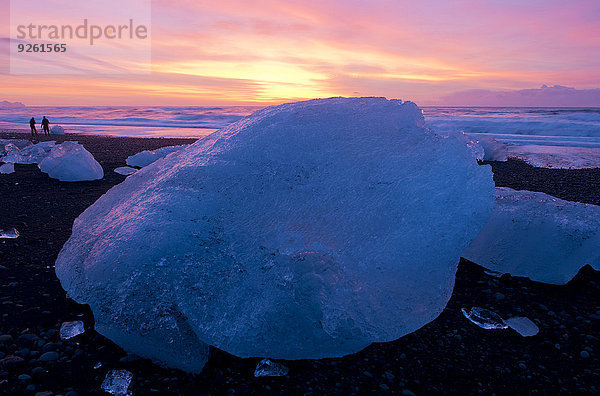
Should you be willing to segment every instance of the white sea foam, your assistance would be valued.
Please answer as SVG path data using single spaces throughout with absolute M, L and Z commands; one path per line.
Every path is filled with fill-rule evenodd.
M 508 156 L 522 159 L 534 166 L 557 168 L 589 168 L 600 167 L 600 109 L 562 109 L 500 108 L 429 108 L 424 111 L 428 126 L 438 133 L 447 135 L 461 131 L 474 140 L 491 138 L 506 145 Z

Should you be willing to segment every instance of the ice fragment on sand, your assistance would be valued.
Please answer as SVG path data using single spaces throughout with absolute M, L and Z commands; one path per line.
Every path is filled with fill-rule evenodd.
M 37 164 L 47 157 L 50 152 L 55 145 L 55 141 L 44 141 L 46 142 L 41 142 L 34 145 L 30 145 L 19 149 L 17 146 L 10 144 L 5 147 L 7 154 L 0 159 L 1 161 L 6 162 L 24 164 Z
M 71 322 L 66 322 L 62 323 L 60 330 L 60 339 L 66 340 L 74 337 L 85 332 L 84 323 L 81 321 L 75 321 Z
M 554 284 L 565 284 L 573 278 L 582 267 L 588 264 L 600 271 L 600 206 L 562 200 L 540 192 L 520 191 L 502 187 L 496 189 L 495 207 L 490 220 L 479 234 L 463 252 L 463 257 L 491 270 L 516 276 L 524 276 L 536 281 Z
M 0 166 L 0 174 L 10 174 L 14 172 L 14 163 L 6 163 Z
M 269 359 L 262 359 L 257 365 L 254 374 L 255 377 L 270 376 L 284 376 L 288 374 L 289 369 L 285 366 L 279 363 L 274 362 Z
M 500 277 L 504 274 L 500 272 L 487 269 L 484 268 L 484 273 L 490 276 L 495 277 Z
M 164 147 L 154 150 L 145 150 L 134 155 L 130 156 L 126 159 L 126 163 L 131 166 L 144 167 L 167 155 L 180 150 L 188 146 L 189 145 L 180 145 L 178 146 L 170 146 Z
M 87 150 L 77 142 L 66 141 L 61 144 L 53 147 L 49 154 L 38 165 L 41 171 L 46 173 L 52 178 L 58 179 L 62 181 L 87 181 L 100 179 L 104 177 L 103 170 L 101 166 Z
M 439 316 L 451 295 L 459 255 L 486 222 L 493 208 L 494 188 L 490 166 L 478 166 L 462 137 L 442 137 L 423 127 L 423 114 L 414 103 L 382 98 L 332 98 L 267 107 L 138 171 L 101 197 L 75 220 L 72 235 L 56 261 L 56 274 L 72 298 L 93 308 L 97 330 L 128 351 L 188 371 L 199 371 L 206 360 L 206 343 L 241 357 L 267 356 L 274 359 L 293 359 L 335 357 L 357 352 L 373 342 L 392 341 L 421 327 Z
M 18 153 L 19 152 L 21 147 L 19 147 L 13 143 L 11 142 L 12 143 L 7 143 L 2 146 L 2 152 L 1 150 L 2 156 L 9 154 L 8 153 L 14 152 Z M 1 159 L 5 162 L 8 162 L 3 158 Z M 24 147 L 28 145 L 23 146 Z
M 479 134 L 476 136 L 469 136 L 473 143 L 480 147 L 478 152 L 482 159 L 488 161 L 506 161 L 508 157 L 508 153 L 507 146 L 490 137 L 483 134 Z M 483 152 L 483 155 L 480 153 Z
M 521 335 L 525 337 L 533 336 L 538 334 L 539 330 L 538 326 L 532 321 L 526 317 L 512 317 L 506 320 L 507 326 L 516 331 Z
M 468 311 L 462 308 L 462 313 L 466 318 L 480 327 L 486 329 L 506 329 L 508 326 L 500 316 L 494 312 L 487 309 L 482 308 L 478 307 L 473 307 Z
M 102 381 L 101 389 L 110 394 L 118 396 L 124 396 L 128 395 L 128 389 L 134 374 L 126 370 L 112 370 L 108 372 L 103 382 Z
M 31 142 L 27 140 L 21 139 L 0 139 L 0 157 L 4 155 L 9 151 L 11 151 L 15 149 L 19 150 L 21 148 L 31 145 Z
M 101 362 L 97 362 L 93 367 L 93 369 L 97 369 L 101 367 L 102 367 L 103 364 Z
M 53 125 L 50 129 L 50 133 L 53 134 L 61 135 L 65 134 L 64 128 L 62 126 L 58 125 Z
M 16 231 L 16 228 L 13 228 L 9 230 L 0 230 L 0 239 L 14 239 L 19 237 L 19 233 L 17 229 Z
M 130 175 L 136 172 L 137 170 L 137 169 L 129 167 L 119 167 L 113 170 L 115 171 L 115 172 L 122 175 Z

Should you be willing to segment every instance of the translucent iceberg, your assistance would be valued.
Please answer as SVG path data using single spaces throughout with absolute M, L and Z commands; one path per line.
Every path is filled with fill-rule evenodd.
M 423 127 L 423 116 L 416 104 L 381 98 L 333 98 L 280 105 L 264 109 L 146 167 L 102 196 L 75 221 L 72 235 L 55 262 L 57 275 L 73 300 L 92 306 L 98 331 L 131 352 L 188 371 L 199 371 L 206 360 L 207 343 L 241 357 L 269 356 L 274 359 L 292 359 L 334 357 L 356 352 L 373 342 L 394 340 L 415 330 L 437 317 L 451 297 L 459 255 L 486 223 L 493 209 L 494 189 L 490 166 L 478 166 L 463 138 L 439 136 Z
M 516 331 L 521 335 L 525 337 L 533 336 L 538 334 L 539 330 L 538 326 L 532 321 L 526 317 L 512 317 L 506 320 L 507 326 Z
M 62 126 L 58 125 L 53 125 L 50 129 L 50 133 L 53 134 L 61 135 L 65 134 L 64 128 Z
M 508 151 L 507 146 L 503 144 L 488 136 L 485 136 L 485 134 L 480 134 L 475 137 L 471 137 L 479 147 L 480 146 L 483 151 L 483 160 L 490 161 L 506 161 L 508 158 Z
M 66 141 L 61 144 L 53 147 L 49 154 L 40 162 L 38 166 L 42 172 L 46 173 L 51 177 L 63 181 L 87 181 L 100 179 L 104 177 L 104 173 L 102 167 L 86 149 L 77 142 Z
M 3 147 L 3 155 L 4 155 L 11 152 L 18 152 L 20 151 L 20 147 L 11 142 L 4 144 Z
M 487 225 L 463 253 L 463 257 L 493 271 L 527 277 L 533 280 L 553 284 L 565 284 L 575 276 L 581 267 L 587 264 L 600 271 L 600 206 L 566 201 L 554 197 L 540 192 L 518 191 L 507 188 L 497 188 L 495 209 Z
M 262 359 L 257 365 L 254 374 L 255 377 L 272 376 L 284 376 L 288 374 L 289 370 L 287 367 L 279 363 L 274 362 L 269 359 Z
M 37 164 L 47 157 L 55 145 L 55 141 L 47 141 L 45 142 L 41 142 L 34 145 L 27 146 L 19 149 L 16 145 L 9 144 L 5 147 L 7 154 L 0 159 L 0 161 L 13 163 L 26 164 Z
M 14 173 L 14 163 L 6 163 L 0 166 L 0 174 L 9 174 Z
M 126 163 L 130 166 L 140 167 L 144 167 L 167 155 L 180 150 L 188 146 L 189 145 L 181 145 L 177 146 L 168 146 L 164 147 L 154 150 L 145 150 L 134 155 L 130 156 L 126 159 Z
M 130 175 L 138 171 L 137 170 L 137 169 L 129 167 L 117 167 L 119 168 L 114 169 L 115 172 L 122 175 Z
M 38 166 L 43 172 L 48 173 L 50 177 L 65 181 L 72 181 L 95 180 L 104 177 L 102 167 L 84 147 L 76 142 L 65 141 L 57 146 L 54 141 L 46 141 L 20 148 L 14 144 L 10 143 L 4 146 L 6 154 L 0 160 L 0 161 L 9 163 L 30 164 L 39 164 Z
M 15 229 L 17 228 L 13 228 L 9 230 L 0 230 L 0 239 L 15 239 L 19 237 L 19 233 L 18 230 Z
M 4 156 L 7 152 L 15 149 L 18 150 L 31 144 L 31 142 L 27 140 L 23 139 L 0 139 L 0 157 Z
M 463 308 L 461 310 L 464 316 L 469 320 L 478 326 L 485 329 L 505 329 L 509 326 L 505 322 L 499 315 L 494 312 L 490 310 L 478 307 L 473 307 L 468 311 Z
M 104 380 L 101 385 L 101 389 L 106 392 L 113 395 L 120 396 L 125 396 L 129 394 L 128 389 L 133 378 L 133 374 L 126 370 L 110 370 L 107 374 Z
M 63 340 L 67 340 L 77 336 L 85 332 L 84 323 L 81 321 L 73 321 L 71 322 L 65 322 L 61 324 L 60 331 L 60 338 Z

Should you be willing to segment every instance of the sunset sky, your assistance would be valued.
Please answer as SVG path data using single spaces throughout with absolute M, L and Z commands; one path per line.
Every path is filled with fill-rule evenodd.
M 405 1 L 395 0 L 306 0 L 298 1 L 268 0 L 238 1 L 214 0 L 156 0 L 151 2 L 152 74 L 83 73 L 73 74 L 1 74 L 2 100 L 20 101 L 30 105 L 185 105 L 269 104 L 298 99 L 335 96 L 380 96 L 413 100 L 420 104 L 438 103 L 440 98 L 454 92 L 474 89 L 497 90 L 517 90 L 557 84 L 583 89 L 600 87 L 600 0 L 488 0 L 460 1 L 438 0 Z M 107 50 L 97 62 L 108 67 L 120 61 Z M 2 35 L 3 45 L 17 45 L 6 30 Z M 47 1 L 33 1 L 47 15 Z M 135 72 L 136 62 L 126 67 Z M 41 60 L 39 73 L 46 69 Z

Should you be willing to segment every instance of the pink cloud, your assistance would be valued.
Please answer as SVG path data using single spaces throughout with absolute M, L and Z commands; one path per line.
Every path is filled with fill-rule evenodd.
M 289 98 L 296 97 L 301 93 L 310 97 L 327 93 L 349 95 L 356 93 L 408 98 L 407 94 L 420 100 L 433 101 L 454 91 L 476 89 L 498 90 L 530 88 L 548 81 L 585 88 L 600 86 L 600 2 L 589 0 L 558 1 L 554 0 L 518 0 L 463 1 L 430 0 L 403 2 L 388 0 L 361 1 L 355 0 L 279 0 L 229 1 L 155 0 L 152 4 L 153 61 L 158 72 L 151 80 L 141 80 L 161 87 L 163 94 L 190 101 L 191 95 L 177 94 L 178 82 L 203 78 L 198 94 L 216 98 L 226 97 L 228 89 L 241 83 L 244 101 L 254 95 L 257 101 L 285 100 L 285 90 L 289 88 Z M 142 84 L 127 84 L 122 93 L 139 98 L 148 92 Z M 278 73 L 276 82 L 266 79 L 268 73 Z M 231 100 L 241 100 L 241 92 L 233 92 Z M 91 85 L 100 81 L 96 76 L 88 76 Z M 303 83 L 303 90 L 293 90 Z M 268 65 L 268 72 L 260 73 Z
M 440 104 L 444 105 L 465 106 L 527 107 L 600 107 L 600 88 L 579 90 L 574 88 L 555 85 L 551 87 L 544 85 L 540 88 L 511 91 L 471 90 L 457 92 L 442 98 Z

